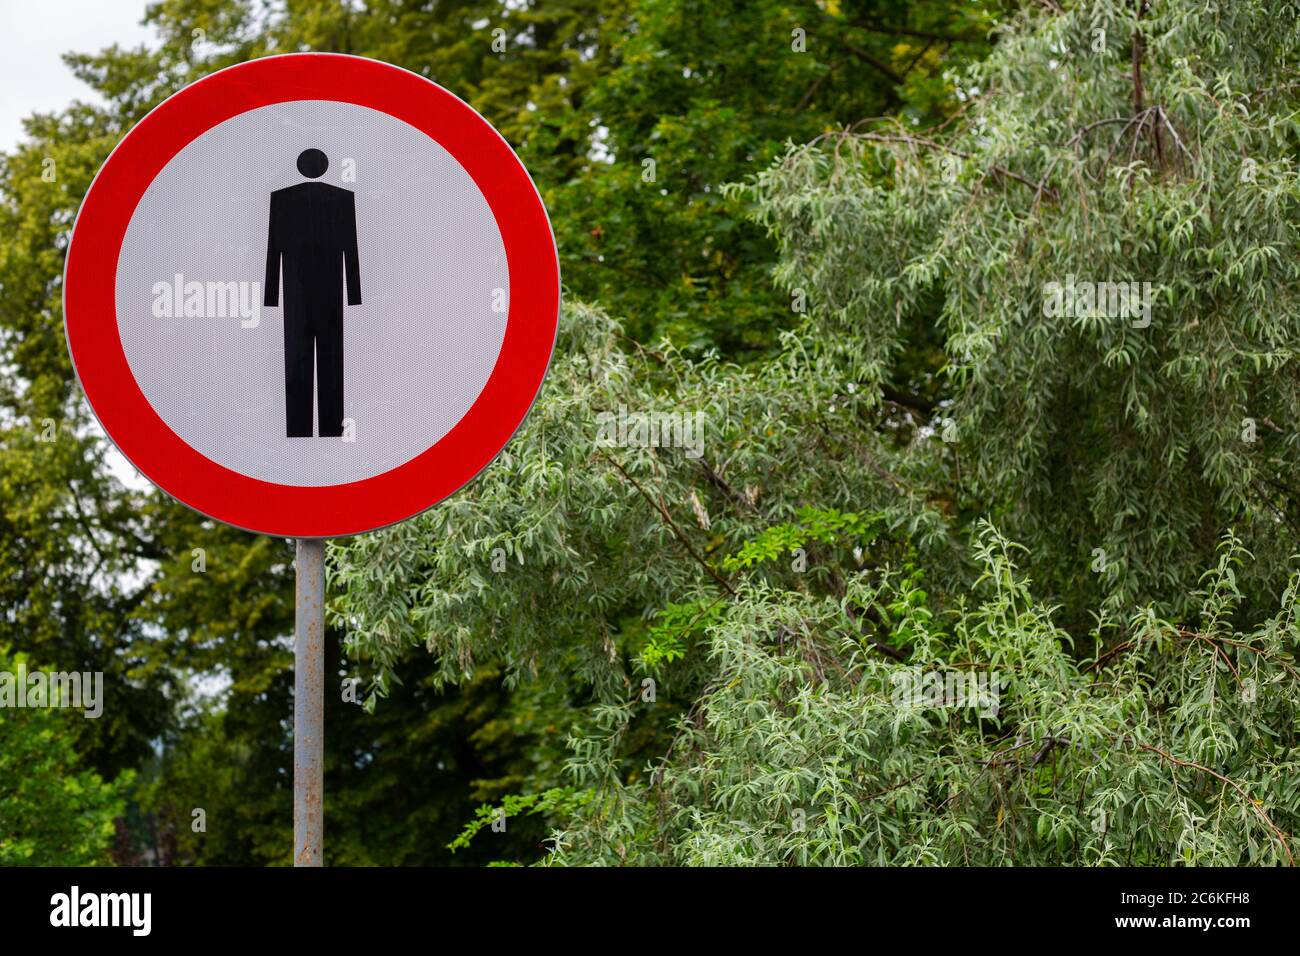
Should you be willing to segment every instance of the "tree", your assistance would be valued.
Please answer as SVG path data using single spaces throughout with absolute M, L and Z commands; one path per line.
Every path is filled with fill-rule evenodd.
M 491 646 L 506 656 L 521 683 L 535 670 L 590 684 L 594 702 L 571 736 L 570 800 L 539 784 L 529 805 L 551 807 L 553 863 L 998 863 L 1294 863 L 1296 576 L 1276 538 L 1282 522 L 1229 463 L 1226 424 L 1248 402 L 1281 415 L 1295 398 L 1275 384 L 1291 371 L 1296 271 L 1280 250 L 1294 247 L 1294 23 L 1261 2 L 1201 15 L 1195 3 L 1169 3 L 1158 14 L 1120 3 L 1030 10 L 1007 26 L 987 61 L 956 80 L 964 107 L 929 131 L 893 121 L 817 138 L 730 194 L 746 199 L 780 247 L 779 283 L 812 303 L 807 323 L 783 338 L 781 354 L 750 369 L 622 343 L 617 323 L 570 300 L 551 382 L 517 442 L 455 506 L 335 551 L 351 648 L 384 667 L 411 643 L 429 647 L 450 682 Z M 1102 282 L 1150 281 L 1180 309 L 1165 336 L 1150 335 L 1140 290 L 1109 315 L 1046 315 L 1051 285 L 1087 267 Z M 704 447 L 610 434 L 611 417 L 662 408 L 705 414 Z M 1241 179 L 1240 144 L 1259 151 L 1254 192 Z M 500 583 L 486 575 L 495 548 L 518 564 Z M 1095 546 L 1119 567 L 1087 577 Z M 947 691 L 984 676 L 973 705 Z M 1196 51 L 1230 49 L 1233 65 L 1205 64 Z M 1067 55 L 1096 24 L 1098 50 Z M 666 715 L 675 733 L 639 739 Z M 1170 471 L 1184 445 L 1198 467 Z M 897 694 L 938 681 L 939 697 Z M 983 519 L 1015 529 L 1023 549 Z M 671 693 L 642 695 L 646 678 Z
M 1034 545 L 1034 575 L 1075 614 L 1104 597 L 1117 607 L 1146 599 L 1188 612 L 1196 579 L 1229 525 L 1256 557 L 1243 572 L 1261 608 L 1275 600 L 1300 513 L 1292 478 L 1297 466 L 1297 309 L 1297 105 L 1296 63 L 1300 27 L 1274 3 L 1154 4 L 1114 1 L 1072 5 L 1064 14 L 1027 13 L 960 85 L 967 102 L 959 121 L 930 136 L 891 122 L 796 148 L 752 183 L 757 214 L 783 247 L 779 281 L 808 290 L 814 323 L 844 346 L 846 359 L 898 380 L 894 360 L 918 322 L 934 328 L 941 340 L 926 369 L 901 381 L 929 393 L 928 423 L 951 432 L 944 456 L 963 509 L 994 517 L 1005 531 Z
M 0 707 L 0 866 L 84 866 L 109 864 L 116 819 L 124 810 L 123 794 L 132 781 L 131 771 L 121 775 L 112 783 L 106 783 L 98 773 L 88 768 L 74 746 L 80 735 L 73 733 L 76 722 L 94 723 L 78 711 L 56 706 L 19 707 L 8 705 Z M 22 665 L 27 675 L 48 670 L 34 665 L 28 657 L 0 646 L 0 672 L 12 679 Z
M 78 201 L 115 136 L 110 120 L 87 107 L 75 106 L 63 117 L 36 117 L 26 126 L 34 141 L 11 156 L 0 157 L 0 226 L 6 239 L 0 246 L 0 314 L 5 374 L 0 390 L 0 601 L 7 611 L 0 618 L 0 642 L 19 648 L 56 670 L 103 671 L 107 696 L 104 719 L 71 725 L 80 752 L 108 778 L 146 758 L 150 738 L 168 723 L 171 674 L 136 675 L 146 641 L 144 624 L 136 614 L 148 590 L 137 577 L 142 566 L 158 558 L 142 515 L 146 497 L 121 485 L 110 475 L 105 445 L 85 404 L 74 397 L 71 366 L 60 328 L 62 258 Z
M 568 180 L 544 193 L 557 227 L 565 281 L 578 296 L 626 319 L 628 335 L 647 344 L 667 335 L 677 346 L 698 350 L 713 347 L 740 358 L 770 349 L 797 318 L 789 300 L 768 283 L 776 250 L 719 188 L 779 155 L 787 141 L 801 141 L 868 116 L 897 112 L 909 122 L 934 123 L 952 104 L 944 71 L 986 53 L 996 4 L 864 2 L 846 4 L 645 0 L 631 11 L 635 27 L 611 42 L 610 66 L 594 79 L 577 118 L 590 129 L 589 159 Z

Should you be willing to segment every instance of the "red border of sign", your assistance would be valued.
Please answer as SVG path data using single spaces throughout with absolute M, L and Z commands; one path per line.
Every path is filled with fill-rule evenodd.
M 380 61 L 340 54 L 302 53 L 262 58 L 226 68 L 185 87 L 155 108 L 126 135 L 101 168 L 80 208 L 67 258 L 64 289 L 65 325 L 73 363 L 90 404 L 110 438 L 137 469 L 166 492 L 201 513 L 246 530 L 286 537 L 329 537 L 360 533 L 406 519 L 440 502 L 472 480 L 494 459 L 529 413 L 550 362 L 558 324 L 560 281 L 555 241 L 543 203 L 523 164 L 493 127 L 458 97 L 419 75 Z M 301 487 L 263 481 L 230 470 L 189 447 L 154 411 L 132 375 L 121 343 L 115 308 L 116 269 L 124 235 L 138 202 L 155 177 L 182 148 L 213 126 L 253 108 L 306 99 L 341 101 L 380 110 L 415 127 L 438 142 L 466 169 L 485 197 L 497 221 L 505 247 L 511 293 L 503 345 L 487 384 L 463 418 L 436 444 L 404 464 L 372 478 L 333 486 Z

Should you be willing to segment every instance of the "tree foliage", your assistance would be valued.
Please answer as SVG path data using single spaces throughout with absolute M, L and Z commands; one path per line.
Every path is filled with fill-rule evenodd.
M 570 784 L 593 798 L 575 813 L 557 814 L 551 863 L 1288 863 L 1295 853 L 1295 581 L 1287 535 L 1297 501 L 1284 495 L 1294 416 L 1296 23 L 1268 3 L 1188 3 L 1036 5 L 1006 22 L 988 58 L 952 77 L 957 110 L 930 129 L 899 116 L 831 132 L 796 147 L 729 194 L 745 201 L 780 248 L 775 280 L 810 310 L 772 359 L 750 369 L 667 349 L 624 348 L 571 301 L 555 372 L 527 430 L 456 508 L 335 551 L 352 650 L 380 664 L 402 643 L 425 644 L 451 679 L 491 646 L 515 662 L 518 675 L 568 673 L 592 686 L 593 705 L 571 734 Z M 604 447 L 598 416 L 622 409 L 704 410 L 710 431 L 700 459 L 673 448 Z M 945 700 L 902 705 L 893 692 L 909 674 L 1003 677 L 996 716 L 969 713 Z M 1088 307 L 1050 315 L 1049 288 L 1078 282 L 1152 283 L 1151 319 Z M 675 730 L 646 760 L 645 728 L 661 724 L 666 702 Z M 503 580 L 482 571 L 493 546 L 519 558 Z M 1272 434 L 1243 440 L 1247 417 Z M 646 697 L 644 676 L 670 693 Z
M 1147 607 L 1094 633 L 1083 648 L 1055 623 L 1015 566 L 1015 548 L 988 527 L 976 540 L 981 572 L 969 603 L 947 616 L 932 612 L 925 592 L 894 572 L 855 577 L 847 600 L 874 609 L 911 643 L 907 663 L 896 662 L 863 639 L 851 609 L 831 599 L 748 585 L 707 637 L 714 686 L 680 724 L 669 757 L 631 782 L 621 773 L 620 740 L 635 720 L 636 704 L 601 708 L 598 732 L 573 741 L 575 779 L 600 795 L 575 822 L 554 834 L 552 864 L 663 865 L 1196 865 L 1293 864 L 1300 810 L 1294 740 L 1300 691 L 1293 659 L 1299 578 L 1293 574 L 1277 615 L 1247 634 L 1229 624 L 1240 599 L 1234 569 L 1249 559 L 1235 539 L 1224 540 L 1219 560 L 1196 593 L 1201 613 L 1188 624 L 1175 625 Z M 975 666 L 1003 681 L 993 716 L 974 698 L 940 701 L 900 690 L 919 685 L 918 672 L 966 675 Z
M 74 743 L 83 737 L 75 732 L 77 722 L 94 723 L 77 710 L 61 706 L 15 707 L 0 707 L 0 866 L 87 866 L 108 864 L 115 831 L 115 822 L 125 811 L 124 795 L 132 783 L 133 771 L 122 772 L 114 782 L 107 782 L 96 772 L 86 766 Z M 15 654 L 0 645 L 0 671 L 12 678 L 23 665 L 26 674 L 46 671 L 23 654 Z
M 1297 247 L 1300 18 L 1293 3 L 1144 3 L 1109 1 L 1074 5 L 1061 15 L 1032 13 L 1009 25 L 993 54 L 960 81 L 966 104 L 949 128 L 922 136 L 893 121 L 797 147 L 752 182 L 757 215 L 782 245 L 778 282 L 807 290 L 819 336 L 844 348 L 845 360 L 898 380 L 896 360 L 917 322 L 935 330 L 939 345 L 925 374 L 909 376 L 938 406 L 954 437 L 947 463 L 963 506 L 994 517 L 1006 532 L 1035 543 L 1037 575 L 1076 610 L 1099 600 L 1164 602 L 1187 611 L 1195 575 L 1211 561 L 1218 536 L 1230 525 L 1257 557 L 1246 572 L 1256 597 L 1276 596 L 1300 513 L 1292 476 L 1297 469 Z M 1055 284 L 1150 283 L 1150 314 L 1128 317 L 1086 298 L 1054 316 L 1049 293 Z

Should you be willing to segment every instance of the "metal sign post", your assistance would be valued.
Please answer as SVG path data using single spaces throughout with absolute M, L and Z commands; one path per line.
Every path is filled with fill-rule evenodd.
M 296 606 L 293 787 L 294 803 L 294 866 L 322 866 L 323 824 L 324 651 L 324 540 L 299 538 L 296 545 Z

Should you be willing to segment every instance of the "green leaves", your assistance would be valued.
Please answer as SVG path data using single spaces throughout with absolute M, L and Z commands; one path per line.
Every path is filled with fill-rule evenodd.
M 606 781 L 556 840 L 551 862 L 571 864 L 769 865 L 773 864 L 1190 865 L 1289 864 L 1299 847 L 1300 788 L 1294 735 L 1300 713 L 1300 674 L 1292 664 L 1300 573 L 1293 575 L 1275 615 L 1256 631 L 1235 630 L 1208 607 L 1205 617 L 1164 634 L 1144 608 L 1096 660 L 1076 661 L 1051 609 L 1039 602 L 1011 559 L 1032 557 L 986 526 L 973 545 L 982 572 L 965 605 L 951 614 L 951 635 L 940 631 L 914 578 L 882 570 L 853 580 L 849 595 L 857 605 L 888 610 L 890 626 L 907 632 L 915 647 L 908 663 L 898 663 L 857 639 L 857 623 L 839 602 L 794 591 L 757 589 L 730 603 L 701 637 L 719 668 L 693 714 L 682 720 L 672 748 L 646 778 L 624 783 L 598 739 L 574 742 L 588 781 Z M 910 693 L 920 672 L 995 676 L 996 714 Z M 1206 594 L 1231 591 L 1230 568 L 1241 556 L 1239 545 L 1226 537 L 1220 563 L 1205 579 Z
M 1156 600 L 1182 611 L 1220 531 L 1232 524 L 1256 556 L 1242 587 L 1261 600 L 1284 571 L 1276 523 L 1300 527 L 1300 503 L 1289 477 L 1300 467 L 1300 391 L 1290 386 L 1300 351 L 1300 265 L 1285 253 L 1300 246 L 1300 175 L 1294 164 L 1300 97 L 1292 67 L 1300 42 L 1294 18 L 1278 18 L 1271 2 L 1240 2 L 1204 14 L 1196 3 L 1160 3 L 1143 15 L 1142 97 L 1135 108 L 1133 76 L 1116 68 L 1117 50 L 1127 62 L 1136 25 L 1133 3 L 1110 1 L 1027 10 L 1007 27 L 990 57 L 957 81 L 963 117 L 934 134 L 892 118 L 792 148 L 740 192 L 779 247 L 778 282 L 807 294 L 815 337 L 865 380 L 887 382 L 915 375 L 918 355 L 907 329 L 918 325 L 935 337 L 947 360 L 928 367 L 914 391 L 933 394 L 953 423 L 949 479 L 977 516 L 996 516 L 1003 530 L 1034 544 L 1035 576 L 1073 610 L 1097 603 Z M 1149 306 L 1138 319 L 1092 306 L 1057 316 L 1044 306 L 1047 288 L 1076 283 L 1151 283 Z M 1108 570 L 1088 574 L 1089 556 L 1100 547 Z M 1243 419 L 1277 426 L 1243 438 Z
M 646 634 L 646 642 L 640 653 L 639 659 L 643 667 L 652 672 L 685 656 L 689 642 L 703 635 L 709 626 L 721 618 L 723 614 L 721 599 L 701 600 L 680 604 L 670 603 L 657 613 Z
M 57 708 L 0 706 L 0 866 L 92 866 L 110 864 L 109 854 L 115 833 L 114 820 L 124 812 L 124 798 L 133 784 L 134 772 L 125 772 L 109 783 L 87 766 L 75 750 L 74 722 L 86 722 L 80 710 Z M 0 670 L 12 675 L 23 662 L 30 673 L 41 669 L 23 655 L 14 655 L 0 645 Z
M 579 811 L 593 800 L 594 794 L 592 790 L 580 790 L 570 787 L 562 787 L 535 794 L 507 795 L 499 806 L 482 805 L 475 812 L 474 818 L 447 847 L 454 852 L 468 847 L 476 834 L 485 829 L 497 829 L 501 832 L 506 831 L 511 818 L 527 815 L 555 815 L 568 816 Z
M 886 524 L 883 514 L 862 515 L 806 506 L 797 511 L 797 522 L 775 525 L 766 529 L 753 540 L 744 544 L 737 553 L 726 558 L 723 562 L 724 570 L 735 571 L 777 559 L 795 552 L 811 542 L 826 544 L 852 543 L 863 549 L 873 544 L 876 533 Z

